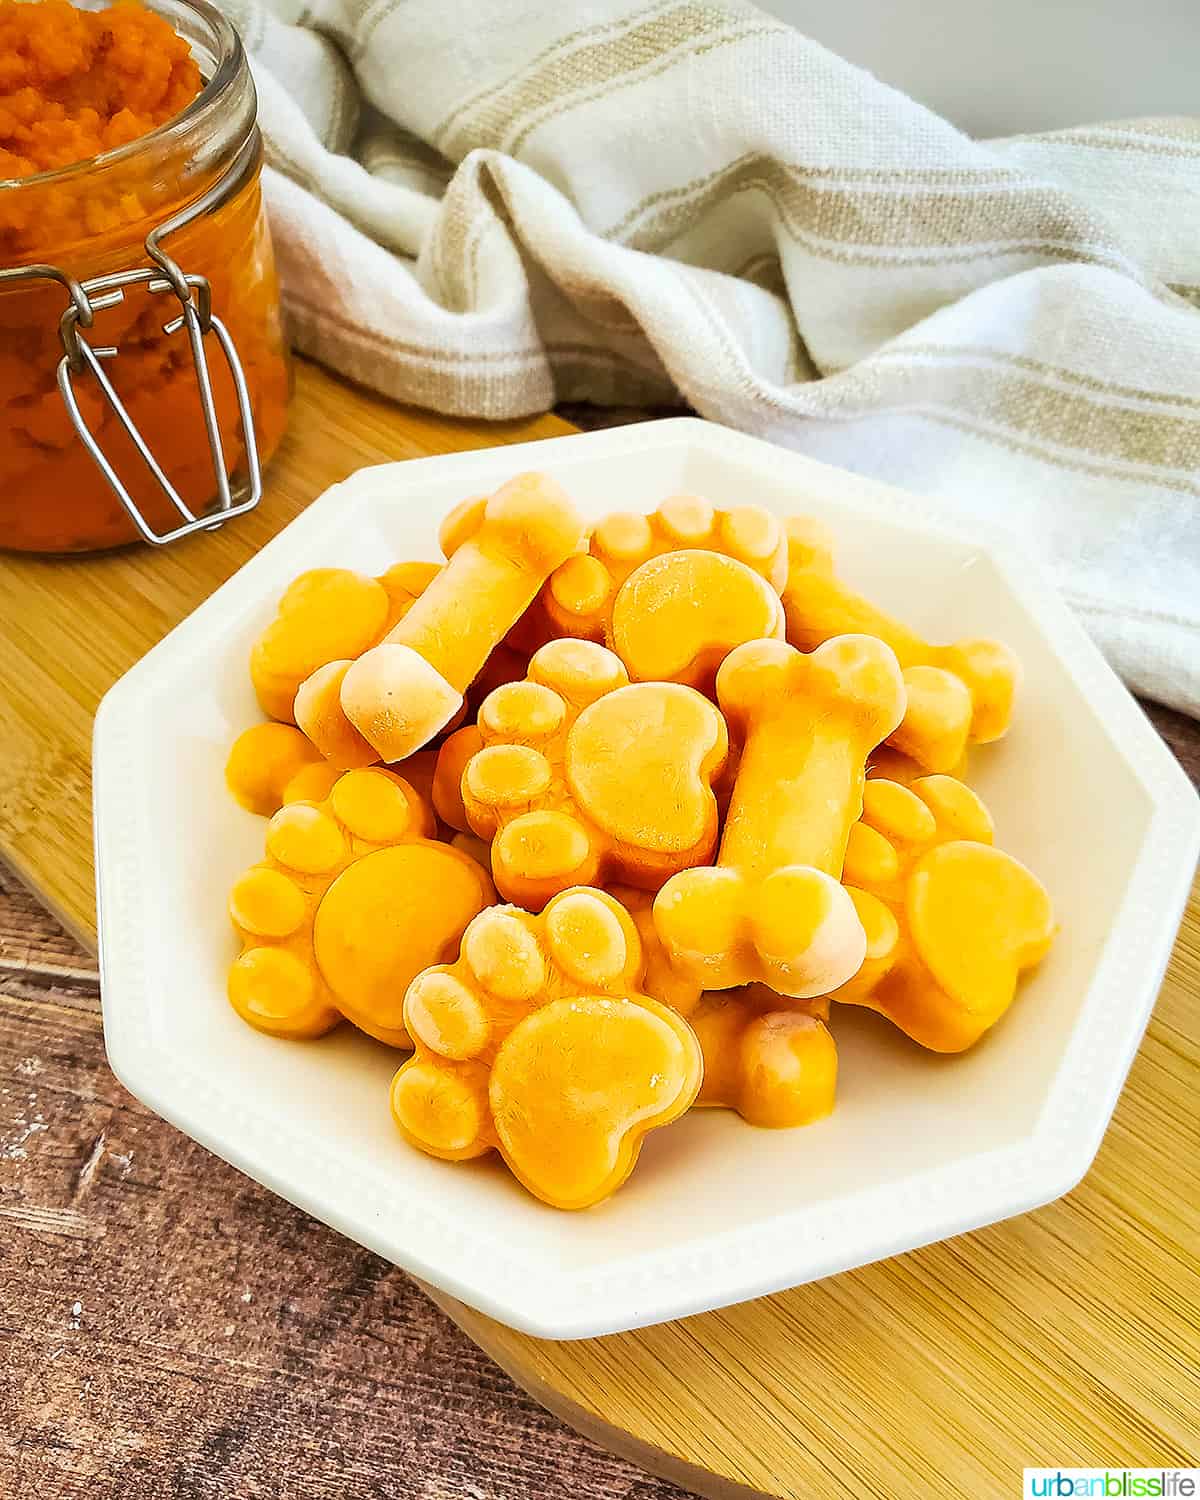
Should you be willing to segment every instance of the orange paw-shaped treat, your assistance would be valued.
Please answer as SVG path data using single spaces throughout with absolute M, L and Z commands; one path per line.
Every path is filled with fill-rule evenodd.
M 250 653 L 250 674 L 262 710 L 277 721 L 294 722 L 293 705 L 298 687 L 317 669 L 336 659 L 353 659 L 379 641 L 407 611 L 441 569 L 438 563 L 400 563 L 376 579 L 342 568 L 320 568 L 303 573 L 293 581 L 280 600 L 276 617 L 257 639 Z
M 417 751 L 403 761 L 390 768 L 414 788 L 428 807 L 433 808 L 433 786 L 438 752 L 432 749 Z
M 726 760 L 728 739 L 722 717 L 708 700 L 687 686 L 661 682 L 629 685 L 621 661 L 605 648 L 587 641 L 557 640 L 533 655 L 526 680 L 497 689 L 481 706 L 477 725 L 483 748 L 470 757 L 460 780 L 464 813 L 474 833 L 492 841 L 492 875 L 502 896 L 537 909 L 552 895 L 573 885 L 592 885 L 615 879 L 652 889 L 675 872 L 709 859 L 716 845 L 719 815 L 711 784 Z
M 283 787 L 278 805 L 275 809 L 263 810 L 268 816 L 279 807 L 295 802 L 321 802 L 327 799 L 338 779 L 344 774 L 344 770 L 321 757 L 310 744 L 315 756 L 314 760 L 302 766 Z
M 696 496 L 678 495 L 666 500 L 654 513 L 614 512 L 599 522 L 593 531 L 587 552 L 571 557 L 552 573 L 538 601 L 552 635 L 606 641 L 617 593 L 629 576 L 651 559 L 684 550 L 706 550 L 740 562 L 766 580 L 779 594 L 787 578 L 787 543 L 782 524 L 768 511 L 753 505 L 722 511 Z
M 749 639 L 783 636 L 783 616 L 778 597 L 787 573 L 786 539 L 780 521 L 761 507 L 747 506 L 721 511 L 694 495 L 671 497 L 651 515 L 623 512 L 611 514 L 596 526 L 587 553 L 571 557 L 551 576 L 538 602 L 546 635 L 601 640 L 620 655 L 633 681 L 673 681 L 708 691 L 720 662 L 731 649 Z
M 226 765 L 226 782 L 236 799 L 249 810 L 269 818 L 281 807 L 294 802 L 321 802 L 327 799 L 344 770 L 323 758 L 304 734 L 296 726 L 269 721 L 244 731 L 233 744 Z M 409 786 L 414 789 L 427 808 L 433 809 L 433 786 L 436 752 L 423 750 L 408 758 L 398 769 Z
M 489 499 L 465 502 L 442 523 L 441 540 L 449 561 L 413 606 L 379 643 L 354 660 L 330 663 L 303 683 L 295 700 L 296 721 L 331 760 L 345 755 L 360 740 L 375 758 L 394 764 L 429 743 L 462 709 L 466 691 L 554 569 L 577 550 L 584 533 L 583 523 L 566 494 L 544 474 L 523 474 L 506 484 Z
M 838 1061 L 836 1043 L 826 1024 L 829 1006 L 825 998 L 790 1005 L 767 986 L 756 984 L 740 989 L 706 992 L 688 1016 L 704 1056 L 704 1079 L 696 1105 L 732 1108 L 751 1124 L 782 1129 L 809 1124 L 831 1113 L 835 1102 Z
M 876 1009 L 926 1049 L 956 1053 L 972 1045 L 1003 1015 L 1013 1000 L 1020 974 L 1041 961 L 1056 931 L 1050 900 L 1042 884 L 1017 860 L 991 846 L 992 822 L 976 794 L 949 776 L 929 776 L 906 787 L 884 781 L 867 782 L 862 821 L 851 831 L 843 878 L 856 889 L 855 898 L 869 941 L 869 956 L 858 974 L 832 994 L 832 999 Z
M 644 1134 L 681 1116 L 695 1099 L 703 1068 L 692 1030 L 670 1008 L 636 991 L 641 959 L 634 925 L 616 900 L 597 890 L 577 889 L 557 895 L 537 917 L 511 907 L 494 907 L 474 919 L 464 935 L 459 960 L 418 975 L 409 988 L 403 1014 L 417 1051 L 392 1080 L 391 1103 L 396 1124 L 409 1141 L 430 1154 L 457 1162 L 497 1149 L 528 1191 L 555 1207 L 574 1210 L 595 1204 L 618 1188 L 634 1167 Z
M 343 1017 L 390 1046 L 409 1046 L 402 1018 L 404 992 L 415 974 L 456 950 L 466 924 L 494 898 L 489 878 L 472 858 L 432 839 L 432 812 L 408 783 L 384 770 L 350 770 L 338 779 L 325 803 L 290 803 L 275 813 L 266 830 L 266 860 L 241 874 L 230 894 L 230 914 L 244 947 L 230 970 L 227 992 L 234 1007 L 246 1022 L 272 1035 L 291 1038 L 319 1037 Z
M 892 647 L 903 669 L 909 703 L 904 718 L 890 739 L 890 744 L 921 764 L 927 771 L 950 772 L 961 762 L 967 744 L 994 741 L 1008 730 L 1021 667 L 1013 651 L 996 640 L 968 639 L 946 646 L 933 645 L 853 592 L 834 572 L 832 544 L 824 528 L 809 518 L 795 518 L 787 523 L 790 565 L 783 597 L 789 642 L 810 651 L 832 636 L 854 631 L 876 636 Z
M 931 774 L 924 766 L 892 745 L 886 743 L 876 748 L 870 755 L 867 771 L 868 779 L 880 779 L 898 783 L 906 787 Z M 968 765 L 968 756 L 965 749 L 960 759 L 951 769 L 942 773 L 962 782 L 966 780 Z
M 490 875 L 491 871 L 490 856 L 490 845 L 469 832 L 454 832 L 449 840 L 450 845 L 473 859 Z
M 716 867 L 686 870 L 665 883 L 654 904 L 654 923 L 673 967 L 708 989 L 725 989 L 758 981 L 787 996 L 806 998 L 834 989 L 857 971 L 865 954 L 865 936 L 852 900 L 839 883 L 848 835 L 861 810 L 865 764 L 870 751 L 895 728 L 904 711 L 904 688 L 895 654 L 878 639 L 856 635 L 833 638 L 808 657 L 780 641 L 757 641 L 741 646 L 726 659 L 717 676 L 717 695 L 732 734 L 743 746 Z
M 615 598 L 607 639 L 635 682 L 675 682 L 710 693 L 718 669 L 731 650 L 750 640 L 784 637 L 784 614 L 779 596 L 769 583 L 738 560 L 708 550 L 671 551 L 645 563 L 624 582 Z
M 325 764 L 309 740 L 295 726 L 278 722 L 266 722 L 251 727 L 238 736 L 230 750 L 225 767 L 226 783 L 236 800 L 249 811 L 269 817 L 288 799 L 288 788 L 303 781 L 311 770 Z

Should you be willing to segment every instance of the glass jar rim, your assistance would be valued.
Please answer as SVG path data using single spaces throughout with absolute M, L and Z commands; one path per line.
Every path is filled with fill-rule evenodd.
M 247 65 L 240 37 L 228 19 L 208 0 L 170 0 L 174 9 L 192 12 L 211 29 L 217 54 L 214 70 L 199 92 L 180 113 L 133 140 L 88 158 L 26 177 L 0 179 L 0 191 L 66 183 L 86 173 L 119 165 L 158 147 L 168 148 L 219 108 L 224 95 Z M 157 0 L 143 0 L 149 10 L 164 14 Z

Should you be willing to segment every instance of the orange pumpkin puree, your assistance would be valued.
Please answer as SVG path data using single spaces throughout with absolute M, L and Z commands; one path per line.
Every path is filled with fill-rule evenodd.
M 158 15 L 129 0 L 99 12 L 78 10 L 66 0 L 0 0 L 0 179 L 22 178 L 75 163 L 133 141 L 177 115 L 201 91 L 202 77 L 185 41 Z
M 196 141 L 150 142 L 124 159 L 50 177 L 39 177 L 140 139 L 175 117 L 199 94 L 204 81 L 186 43 L 164 19 L 133 0 L 96 12 L 77 10 L 66 0 L 0 0 L 0 268 L 47 261 L 81 280 L 148 265 L 144 236 L 215 182 L 226 162 L 198 154 Z M 55 382 L 63 351 L 57 324 L 68 300 L 63 287 L 42 281 L 0 286 L 0 548 L 48 551 L 92 550 L 133 541 L 137 533 L 72 427 Z M 209 277 L 215 311 L 233 337 L 249 386 L 260 456 L 265 463 L 285 428 L 289 381 L 272 250 L 256 172 L 231 200 L 170 237 L 164 246 L 185 272 Z M 168 476 L 193 510 L 206 509 L 216 490 L 186 334 L 164 335 L 162 326 L 179 310 L 174 297 L 130 285 L 120 304 L 97 313 L 87 341 L 119 348 L 104 370 Z M 74 380 L 82 415 L 142 510 L 159 530 L 180 524 L 89 374 Z M 245 470 L 234 388 L 214 336 L 205 340 L 228 472 Z

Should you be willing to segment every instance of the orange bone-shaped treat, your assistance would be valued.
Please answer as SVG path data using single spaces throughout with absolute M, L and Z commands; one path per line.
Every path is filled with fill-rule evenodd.
M 703 987 L 689 971 L 676 969 L 666 952 L 655 928 L 653 917 L 654 893 L 626 885 L 614 884 L 609 887 L 609 893 L 628 913 L 636 928 L 641 946 L 643 966 L 641 987 L 643 992 L 668 1005 L 688 1019 L 703 999 Z
M 829 1002 L 823 998 L 792 1005 L 766 986 L 755 984 L 742 989 L 706 992 L 688 1016 L 704 1056 L 704 1079 L 696 1105 L 731 1107 L 752 1125 L 777 1128 L 806 1125 L 831 1113 L 836 1098 L 837 1046 L 826 1024 Z
M 568 497 L 544 474 L 521 474 L 486 500 L 468 501 L 443 522 L 442 541 L 449 562 L 382 642 L 351 662 L 333 663 L 305 682 L 295 699 L 296 720 L 330 759 L 346 752 L 357 734 L 378 758 L 392 764 L 424 746 L 461 711 L 466 691 L 554 568 L 575 552 L 583 537 L 583 524 Z
M 355 658 L 380 640 L 407 611 L 440 569 L 438 563 L 402 562 L 377 579 L 343 568 L 320 568 L 303 573 L 293 581 L 280 600 L 277 615 L 256 640 L 250 655 L 250 673 L 261 708 L 272 718 L 294 723 L 293 706 L 298 687 L 317 669 L 334 660 Z
M 346 769 L 377 764 L 381 757 L 359 732 L 343 710 L 341 702 L 341 688 L 353 661 L 338 658 L 323 665 L 306 678 L 297 691 L 294 703 L 295 720 L 322 755 L 339 768 Z
M 229 911 L 244 948 L 229 972 L 228 993 L 233 1006 L 248 1023 L 277 1037 L 306 1038 L 322 1035 L 343 1018 L 394 1047 L 409 1045 L 402 1018 L 403 995 L 411 978 L 456 950 L 466 924 L 494 898 L 486 873 L 465 854 L 431 840 L 432 813 L 409 784 L 385 770 L 371 769 L 344 773 L 324 803 L 291 803 L 279 809 L 266 828 L 266 860 L 243 873 L 232 887 Z
M 766 510 L 752 505 L 720 511 L 697 496 L 678 495 L 666 500 L 654 513 L 614 512 L 599 522 L 591 536 L 588 551 L 571 557 L 551 575 L 538 601 L 551 636 L 571 636 L 603 642 L 607 639 L 617 594 L 626 579 L 650 559 L 683 550 L 703 549 L 743 563 L 780 592 L 787 578 L 787 542 L 780 522 Z
M 609 892 L 628 911 L 638 931 L 643 951 L 643 991 L 673 1008 L 691 1023 L 704 1055 L 704 1079 L 695 1105 L 731 1107 L 755 1125 L 785 1127 L 809 1123 L 831 1112 L 836 1092 L 837 1046 L 825 1025 L 831 1006 L 826 995 L 801 1002 L 784 997 L 760 983 L 731 990 L 702 991 L 698 983 L 671 963 L 654 927 L 651 895 L 635 888 L 615 886 Z
M 867 754 L 897 725 L 904 711 L 904 689 L 896 657 L 883 642 L 867 636 L 841 636 L 806 657 L 782 641 L 755 641 L 730 654 L 717 676 L 717 696 L 733 734 L 743 748 L 716 867 L 687 870 L 668 881 L 656 899 L 653 921 L 673 966 L 709 989 L 725 989 L 759 980 L 782 994 L 804 999 L 824 993 L 851 978 L 863 961 L 866 939 L 852 900 L 839 882 L 847 839 L 861 808 Z
M 419 974 L 409 987 L 404 1014 L 416 1051 L 393 1079 L 391 1098 L 394 1119 L 407 1140 L 435 1156 L 458 1162 L 497 1149 L 528 1191 L 557 1208 L 578 1209 L 596 1203 L 618 1188 L 633 1169 L 645 1132 L 680 1117 L 695 1099 L 703 1071 L 699 1048 L 689 1027 L 672 1009 L 636 991 L 642 958 L 634 925 L 617 902 L 598 890 L 574 889 L 555 896 L 540 917 L 509 907 L 493 907 L 474 919 L 464 935 L 459 960 Z
M 930 776 L 905 787 L 880 780 L 867 783 L 863 815 L 848 841 L 844 879 L 856 887 L 855 898 L 869 938 L 870 954 L 859 973 L 831 995 L 834 1000 L 863 1005 L 880 1012 L 921 1045 L 938 1052 L 959 1052 L 972 1045 L 1003 1015 L 1013 1000 L 1020 974 L 1042 959 L 1056 928 L 1049 898 L 1041 883 L 1017 860 L 991 846 L 992 824 L 986 809 L 972 791 L 950 777 Z
M 536 908 L 568 886 L 597 884 L 614 877 L 652 890 L 675 872 L 710 858 L 717 841 L 718 815 L 712 784 L 726 760 L 728 740 L 722 717 L 708 700 L 687 686 L 661 682 L 629 685 L 620 660 L 602 646 L 581 640 L 555 640 L 531 658 L 527 680 L 497 689 L 481 706 L 477 726 L 483 746 L 467 763 L 460 780 L 464 810 L 473 832 L 492 841 L 492 876 L 505 898 Z
M 854 631 L 874 635 L 891 646 L 903 668 L 909 707 L 889 743 L 931 771 L 948 773 L 960 763 L 967 744 L 994 741 L 1008 730 L 1021 667 L 1014 653 L 998 640 L 967 639 L 945 646 L 933 645 L 856 594 L 834 574 L 832 543 L 821 524 L 807 518 L 795 518 L 787 523 L 790 562 L 788 579 L 783 595 L 789 642 L 808 651 L 835 635 Z

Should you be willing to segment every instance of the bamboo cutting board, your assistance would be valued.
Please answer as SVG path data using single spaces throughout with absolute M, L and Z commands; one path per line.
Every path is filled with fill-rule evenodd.
M 1046 1209 L 959 1239 L 772 1298 L 631 1334 L 562 1345 L 528 1338 L 438 1295 L 448 1313 L 534 1396 L 601 1443 L 703 1495 L 925 1500 L 931 1494 L 988 1499 L 1020 1495 L 1022 1466 L 1184 1465 L 1200 1457 L 1200 1222 L 1200 1023 L 1200 899 L 1195 892 L 1154 1018 L 1097 1163 L 1079 1189 Z M 569 432 L 555 417 L 490 427 L 399 409 L 301 364 L 290 436 L 273 464 L 262 508 L 229 528 L 162 554 L 141 550 L 67 563 L 0 558 L 0 850 L 86 943 L 95 945 L 88 762 L 92 712 L 105 687 L 319 492 L 361 464 Z

